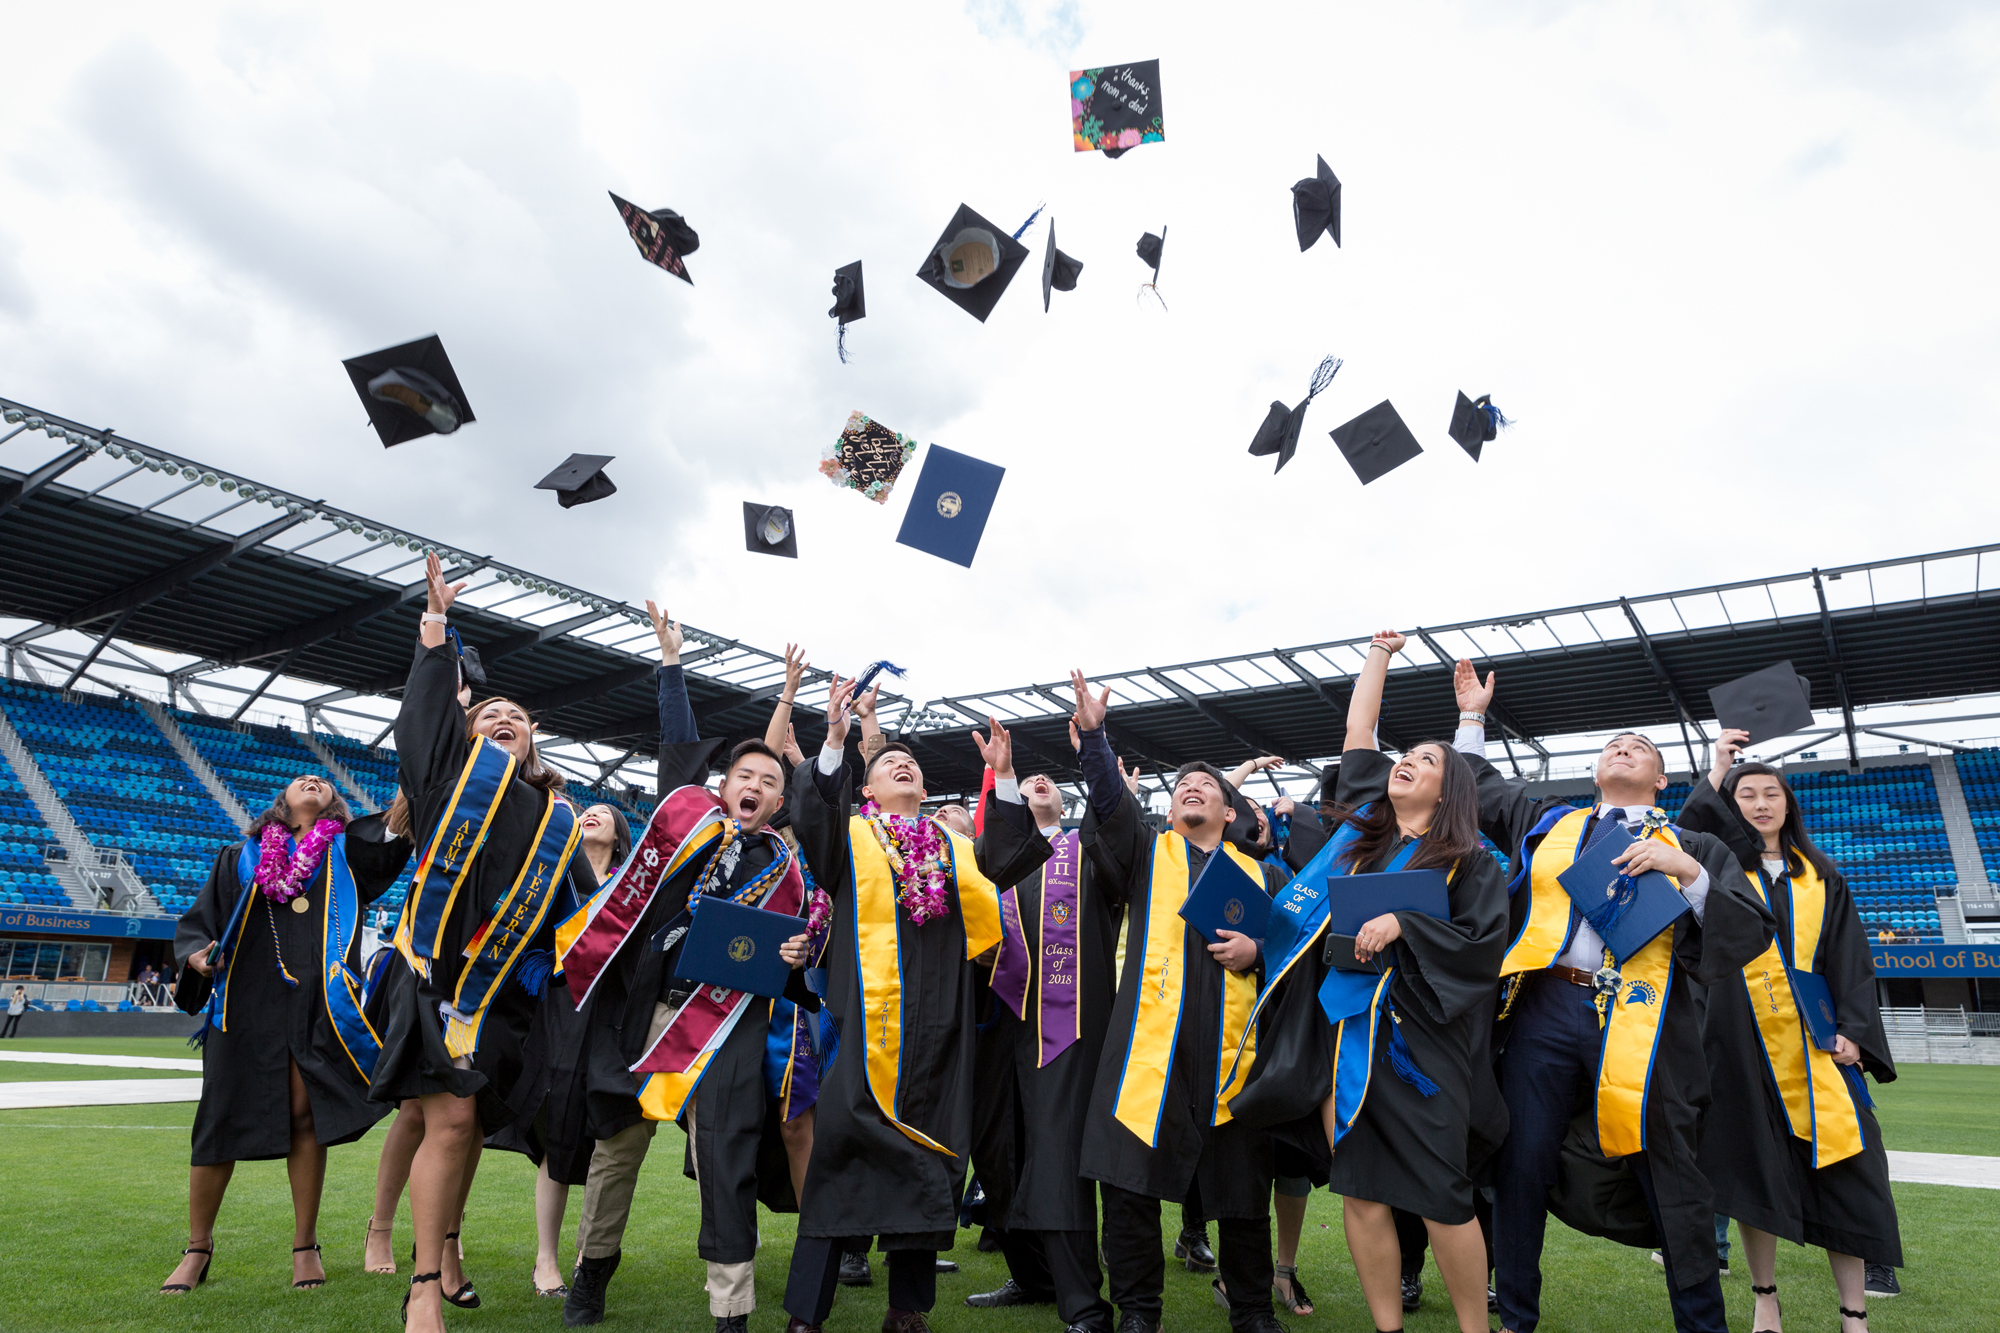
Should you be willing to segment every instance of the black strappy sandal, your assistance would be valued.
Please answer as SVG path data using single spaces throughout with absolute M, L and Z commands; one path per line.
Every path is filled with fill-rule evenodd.
M 406 1291 L 402 1302 L 401 1313 L 402 1322 L 407 1325 L 407 1313 L 411 1293 L 416 1285 L 425 1282 L 441 1282 L 441 1271 L 414 1275 L 410 1278 L 410 1289 Z
M 443 1299 L 457 1308 L 466 1309 L 476 1309 L 481 1307 L 481 1300 L 470 1278 L 455 1292 L 443 1293 Z M 444 1239 L 448 1242 L 457 1242 L 460 1232 L 454 1231 L 446 1234 Z M 463 1258 L 461 1249 L 460 1258 L 462 1264 Z
M 1758 1286 L 1752 1283 L 1751 1290 L 1755 1296 L 1772 1296 L 1776 1302 L 1777 1287 L 1775 1283 L 1769 1286 Z M 1781 1302 L 1777 1302 L 1779 1306 L 1779 1316 L 1782 1321 L 1782 1307 Z M 1753 1313 L 1752 1324 L 1756 1323 L 1753 1305 Z M 1774 1333 L 1774 1331 L 1767 1330 L 1763 1333 Z
M 1274 1292 L 1292 1315 L 1299 1317 L 1309 1317 L 1314 1310 L 1314 1303 L 1298 1277 L 1296 1265 L 1274 1265 Z M 1289 1296 L 1279 1289 L 1275 1279 L 1284 1279 L 1290 1288 Z
M 292 1284 L 293 1289 L 298 1290 L 314 1288 L 324 1285 L 326 1280 L 324 1276 L 316 1279 L 295 1279 Z M 320 1245 L 316 1242 L 305 1246 L 293 1247 L 292 1253 L 311 1252 L 320 1253 Z
M 159 1289 L 159 1294 L 187 1294 L 205 1281 L 212 1263 L 213 1243 L 212 1237 L 207 1249 L 190 1245 L 181 1252 L 183 1256 L 194 1253 L 200 1253 L 207 1256 L 193 1284 L 177 1283 L 163 1284 Z

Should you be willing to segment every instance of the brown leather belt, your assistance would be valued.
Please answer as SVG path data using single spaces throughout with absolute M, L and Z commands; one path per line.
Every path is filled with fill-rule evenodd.
M 1594 974 L 1577 968 L 1558 965 L 1553 965 L 1546 970 L 1556 977 L 1575 985 L 1591 988 L 1595 986 Z

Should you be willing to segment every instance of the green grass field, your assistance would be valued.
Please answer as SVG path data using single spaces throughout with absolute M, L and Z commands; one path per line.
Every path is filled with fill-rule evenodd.
M 154 1296 L 184 1242 L 187 1139 L 193 1104 L 0 1111 L 0 1164 L 9 1224 L 0 1243 L 0 1331 L 30 1333 L 52 1330 L 393 1330 L 405 1277 L 364 1276 L 358 1269 L 380 1135 L 332 1152 L 320 1230 L 330 1282 L 315 1292 L 289 1290 L 290 1207 L 282 1162 L 241 1165 L 217 1226 L 217 1257 L 208 1283 L 188 1298 Z M 1877 1303 L 1870 1316 L 1875 1331 L 2000 1328 L 2000 1298 L 1990 1272 L 2000 1231 L 2000 1191 L 1898 1185 L 1907 1262 L 1902 1299 Z M 692 1184 L 679 1174 L 681 1135 L 664 1129 L 641 1180 L 622 1266 L 612 1285 L 606 1333 L 710 1333 L 701 1265 L 692 1248 L 699 1213 Z M 492 1332 L 561 1329 L 558 1302 L 532 1296 L 532 1170 L 524 1158 L 489 1152 L 473 1194 L 466 1231 L 468 1267 L 485 1300 L 478 1312 L 447 1312 L 452 1328 Z M 1543 1328 L 1553 1333 L 1671 1329 L 1661 1273 L 1641 1252 L 1579 1235 L 1551 1223 Z M 1878 1095 L 1891 1148 L 1979 1153 L 2000 1098 L 2000 1069 L 1919 1066 Z M 1287 1320 L 1297 1332 L 1371 1329 L 1346 1253 L 1336 1200 L 1322 1192 L 1313 1199 L 1301 1256 L 1302 1276 L 1319 1303 L 1315 1316 Z M 938 1333 L 1060 1333 L 1053 1306 L 974 1312 L 962 1296 L 996 1287 L 1006 1274 L 998 1256 L 978 1254 L 969 1231 L 954 1256 L 965 1271 L 939 1279 Z M 1821 1255 L 1787 1246 L 1780 1253 L 1779 1280 L 1794 1333 L 1836 1327 L 1834 1292 Z M 767 1214 L 753 1331 L 776 1333 L 793 1219 Z M 1169 1266 L 1167 1322 L 1174 1331 L 1227 1329 L 1203 1279 Z M 886 1302 L 879 1262 L 875 1288 L 842 1292 L 829 1333 L 874 1333 Z M 1406 1327 L 1446 1333 L 1455 1327 L 1433 1268 L 1425 1304 Z M 60 1042 L 56 1050 L 179 1055 L 178 1041 Z M 1725 1284 L 1734 1328 L 1748 1329 L 1749 1282 L 1741 1263 Z M 397 1218 L 397 1246 L 407 1255 L 408 1208 Z M 4 1063 L 0 1082 L 40 1067 Z

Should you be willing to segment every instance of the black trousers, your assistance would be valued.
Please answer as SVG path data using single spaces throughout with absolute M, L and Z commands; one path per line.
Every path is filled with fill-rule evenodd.
M 0 1030 L 0 1038 L 13 1037 L 18 1028 L 22 1015 L 10 1013 L 6 1016 L 4 1030 Z
M 1103 1183 L 1103 1244 L 1109 1267 L 1109 1297 L 1124 1317 L 1137 1316 L 1152 1326 L 1161 1322 L 1165 1264 L 1160 1232 L 1161 1200 Z M 1244 1329 L 1260 1315 L 1270 1315 L 1273 1276 L 1269 1213 L 1255 1219 L 1216 1219 L 1219 1275 L 1230 1301 L 1229 1320 L 1232 1328 Z
M 1097 1261 L 1094 1233 L 1083 1231 L 1026 1231 L 1011 1229 L 1002 1232 L 1002 1246 L 1011 1278 L 1036 1302 L 1053 1302 L 1065 1325 L 1079 1325 L 1101 1333 L 1112 1333 L 1113 1308 L 1100 1294 L 1102 1276 Z
M 1428 1229 L 1424 1219 L 1402 1209 L 1391 1209 L 1401 1250 L 1401 1273 L 1406 1278 L 1419 1276 L 1423 1269 L 1428 1246 Z M 1494 1267 L 1493 1235 L 1493 1210 L 1488 1191 L 1475 1189 L 1474 1198 L 1475 1219 L 1479 1222 L 1485 1243 L 1488 1272 Z
M 842 1254 L 865 1248 L 865 1237 L 857 1247 L 853 1238 L 800 1238 L 795 1243 L 783 1303 L 787 1313 L 813 1327 L 823 1324 L 833 1308 Z M 887 1252 L 889 1308 L 901 1312 L 928 1312 L 934 1307 L 936 1295 L 936 1251 L 896 1250 Z

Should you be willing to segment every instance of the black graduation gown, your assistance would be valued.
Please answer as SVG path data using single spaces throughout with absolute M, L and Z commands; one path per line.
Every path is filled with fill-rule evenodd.
M 568 1185 L 585 1185 L 596 1141 L 589 1129 L 585 1062 L 590 1008 L 579 1013 L 565 979 L 551 975 L 531 1021 L 522 1052 L 523 1072 L 507 1102 L 514 1119 L 487 1137 L 485 1146 L 524 1154 L 539 1166 L 546 1159 L 551 1180 Z
M 1244 1089 L 1231 1101 L 1232 1112 L 1249 1123 L 1284 1125 L 1273 1133 L 1304 1150 L 1337 1194 L 1383 1203 L 1444 1223 L 1459 1224 L 1473 1219 L 1474 1172 L 1505 1134 L 1505 1111 L 1491 1065 L 1489 1039 L 1496 985 L 1506 946 L 1507 902 L 1505 873 L 1482 848 L 1464 858 L 1450 885 L 1451 920 L 1399 912 L 1402 935 L 1393 947 L 1397 972 L 1389 994 L 1414 1062 L 1439 1088 L 1428 1098 L 1395 1072 L 1389 1053 L 1390 1019 L 1382 1021 L 1363 1110 L 1330 1158 L 1319 1109 L 1331 1084 L 1336 1031 L 1319 1004 L 1318 991 L 1328 971 L 1322 947 L 1315 944 L 1280 983 L 1259 1024 L 1259 1058 Z M 1352 806 L 1385 799 L 1392 762 L 1378 751 L 1357 749 L 1341 756 L 1337 799 Z M 1404 839 L 1360 870 L 1380 872 L 1409 839 Z
M 317 978 L 327 906 L 320 878 L 306 893 L 307 912 L 273 908 L 260 892 L 247 909 L 232 969 L 228 1031 L 209 1030 L 203 1048 L 203 1087 L 192 1129 L 192 1165 L 284 1158 L 290 1151 L 289 1063 L 297 1063 L 311 1105 L 317 1142 L 327 1147 L 356 1140 L 388 1111 L 367 1098 L 367 1087 L 335 1033 Z M 220 851 L 207 882 L 177 926 L 174 952 L 180 965 L 220 936 L 243 890 L 236 873 L 242 842 Z M 391 886 L 411 853 L 410 842 L 388 837 L 379 816 L 352 822 L 346 834 L 347 857 L 360 904 L 372 903 Z M 279 972 L 272 930 L 274 921 L 284 962 L 300 985 L 288 987 Z M 353 933 L 346 964 L 359 973 L 359 930 L 343 922 Z
M 883 1116 L 867 1083 L 849 836 L 852 778 L 845 768 L 829 778 L 809 761 L 793 776 L 792 822 L 805 863 L 835 904 L 826 960 L 828 1003 L 841 1033 L 840 1054 L 820 1079 L 809 1180 L 797 1234 L 818 1239 L 876 1235 L 881 1249 L 948 1250 L 954 1245 L 959 1199 L 971 1151 L 976 1040 L 975 966 L 967 960 L 963 913 L 954 887 L 950 915 L 915 926 L 899 904 L 903 1016 L 900 1088 L 901 1120 L 950 1150 L 948 1157 L 909 1139 Z M 1022 805 L 995 800 L 977 845 L 978 869 L 997 885 L 1020 882 L 1049 857 L 1049 849 Z
M 1215 1219 L 1258 1218 L 1267 1215 L 1273 1168 L 1271 1139 L 1264 1131 L 1235 1119 L 1214 1127 L 1208 1120 L 1222 1052 L 1218 1051 L 1224 969 L 1208 951 L 1206 939 L 1194 927 L 1183 924 L 1183 1008 L 1155 1146 L 1150 1146 L 1115 1118 L 1118 1086 L 1134 1028 L 1143 966 L 1136 952 L 1128 953 L 1103 1045 L 1083 1134 L 1084 1174 L 1093 1179 L 1153 1198 L 1181 1202 L 1198 1181 L 1204 1216 Z M 1113 815 L 1100 821 L 1093 805 L 1083 824 L 1084 848 L 1103 898 L 1128 910 L 1137 924 L 1148 918 L 1151 884 L 1151 851 L 1156 834 L 1134 797 L 1121 788 Z M 1207 855 L 1188 844 L 1190 886 L 1198 877 Z
M 1699 1284 L 1716 1270 L 1713 1192 L 1697 1161 L 1701 1114 L 1711 1098 L 1708 1065 L 1702 1046 L 1703 989 L 1737 972 L 1769 945 L 1775 925 L 1726 845 L 1711 835 L 1683 829 L 1678 841 L 1707 870 L 1711 883 L 1702 920 L 1685 913 L 1674 926 L 1674 966 L 1697 985 L 1670 986 L 1643 1112 L 1652 1173 L 1666 1235 L 1654 1235 L 1640 1193 L 1624 1167 L 1599 1156 L 1594 1138 L 1579 1131 L 1591 1118 L 1582 1115 L 1565 1149 L 1562 1178 L 1550 1196 L 1551 1211 L 1573 1228 L 1629 1243 L 1666 1245 L 1682 1287 Z M 1480 755 L 1467 755 L 1478 779 L 1481 831 L 1519 867 L 1526 837 L 1546 810 L 1575 801 L 1530 796 L 1524 782 L 1507 779 Z M 1510 902 L 1509 940 L 1525 922 L 1529 895 L 1517 892 Z M 1504 1060 L 1506 1033 L 1504 1023 L 1495 1040 Z
M 1124 910 L 1100 892 L 1091 862 L 1086 857 L 1078 869 L 1078 924 L 1076 972 L 1079 1039 L 1044 1067 L 1038 1067 L 1041 1045 L 1034 1023 L 1018 1017 L 987 990 L 980 1001 L 991 1006 L 980 1024 L 974 1166 L 986 1196 L 987 1224 L 1027 1231 L 1096 1231 L 1096 1189 L 1082 1171 L 1084 1124 L 1116 992 L 1116 947 Z M 1043 910 L 1041 869 L 1016 885 L 1022 923 L 1038 920 Z M 1040 970 L 1032 967 L 1025 1012 L 1032 1017 L 1039 1002 Z M 995 820 L 996 797 L 988 797 L 986 820 Z
M 1746 986 L 1740 980 L 1719 982 L 1709 992 L 1705 1037 L 1712 1078 L 1712 1100 L 1701 1145 L 1700 1162 L 1716 1191 L 1716 1212 L 1792 1241 L 1895 1266 L 1903 1264 L 1899 1230 L 1881 1128 L 1867 1107 L 1858 1108 L 1865 1148 L 1861 1153 L 1815 1170 L 1809 1143 L 1793 1135 L 1770 1073 Z M 1826 880 L 1826 922 L 1811 969 L 1824 976 L 1835 999 L 1839 1031 L 1859 1047 L 1862 1070 L 1883 1084 L 1897 1078 L 1880 1015 L 1871 950 L 1843 876 L 1836 873 Z M 1762 839 L 1705 778 L 1698 782 L 1678 817 L 1681 825 L 1717 835 L 1731 847 L 1746 868 L 1761 863 Z M 1793 926 L 1788 895 L 1779 894 L 1773 908 L 1778 930 L 1788 939 Z
M 455 1069 L 445 1044 L 440 1005 L 449 1001 L 464 965 L 463 949 L 494 906 L 510 888 L 530 854 L 548 796 L 517 776 L 500 800 L 484 842 L 450 911 L 428 981 L 417 977 L 399 953 L 391 956 L 369 1001 L 370 1014 L 384 1045 L 368 1095 L 379 1102 L 394 1103 L 432 1093 L 477 1098 L 480 1125 L 489 1134 L 517 1118 L 510 1101 L 524 1072 L 523 1049 L 540 1001 L 510 977 L 493 996 L 470 1069 Z M 419 646 L 395 725 L 400 785 L 412 807 L 412 825 L 424 845 L 437 827 L 471 752 L 465 713 L 457 701 L 458 663 L 450 644 L 434 648 Z M 571 903 L 582 903 L 597 887 L 587 862 L 580 854 L 571 856 L 566 877 Z M 555 925 L 568 907 L 560 893 L 526 948 L 553 952 Z

